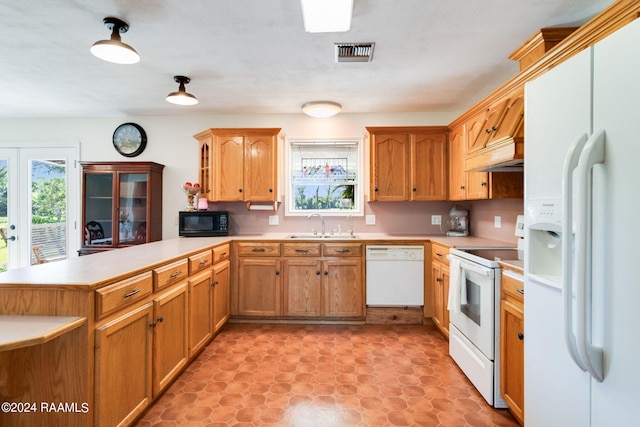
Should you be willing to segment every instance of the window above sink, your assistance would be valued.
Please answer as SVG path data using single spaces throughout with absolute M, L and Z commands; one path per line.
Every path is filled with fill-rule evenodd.
M 349 215 L 358 216 L 363 214 L 362 168 L 363 162 L 363 145 L 361 139 L 355 138 L 346 140 L 288 140 L 286 149 L 285 170 L 286 189 L 285 194 L 285 216 L 301 216 L 316 212 L 320 213 L 324 216 L 344 216 Z

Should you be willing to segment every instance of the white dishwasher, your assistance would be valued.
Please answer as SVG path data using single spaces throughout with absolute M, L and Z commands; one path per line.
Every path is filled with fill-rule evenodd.
M 366 250 L 366 306 L 424 306 L 424 246 L 389 245 L 367 245 Z

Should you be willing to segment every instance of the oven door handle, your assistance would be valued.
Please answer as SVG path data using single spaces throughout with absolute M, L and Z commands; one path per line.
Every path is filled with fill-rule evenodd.
M 460 261 L 461 269 L 466 271 L 470 271 L 480 275 L 485 276 L 489 278 L 494 277 L 494 270 L 491 268 L 484 267 L 476 264 L 470 263 L 463 259 L 454 255 L 448 255 L 450 261 L 453 257 Z

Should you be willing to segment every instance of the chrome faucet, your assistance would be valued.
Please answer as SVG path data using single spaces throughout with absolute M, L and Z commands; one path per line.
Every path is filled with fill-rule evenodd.
M 324 237 L 325 233 L 325 221 L 322 215 L 318 213 L 313 213 L 308 216 L 308 219 L 312 219 L 311 218 L 316 216 L 320 218 L 321 222 L 321 236 Z
M 353 221 L 352 216 L 350 213 L 347 217 L 347 221 L 348 221 L 350 225 L 349 230 L 346 230 L 350 233 L 349 234 L 353 236 L 354 232 L 353 227 Z

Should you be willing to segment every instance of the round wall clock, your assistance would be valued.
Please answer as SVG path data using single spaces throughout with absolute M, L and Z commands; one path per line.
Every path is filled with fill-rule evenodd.
M 136 123 L 124 123 L 115 129 L 112 140 L 114 148 L 122 155 L 126 157 L 134 157 L 142 153 L 146 146 L 147 138 L 144 129 Z

